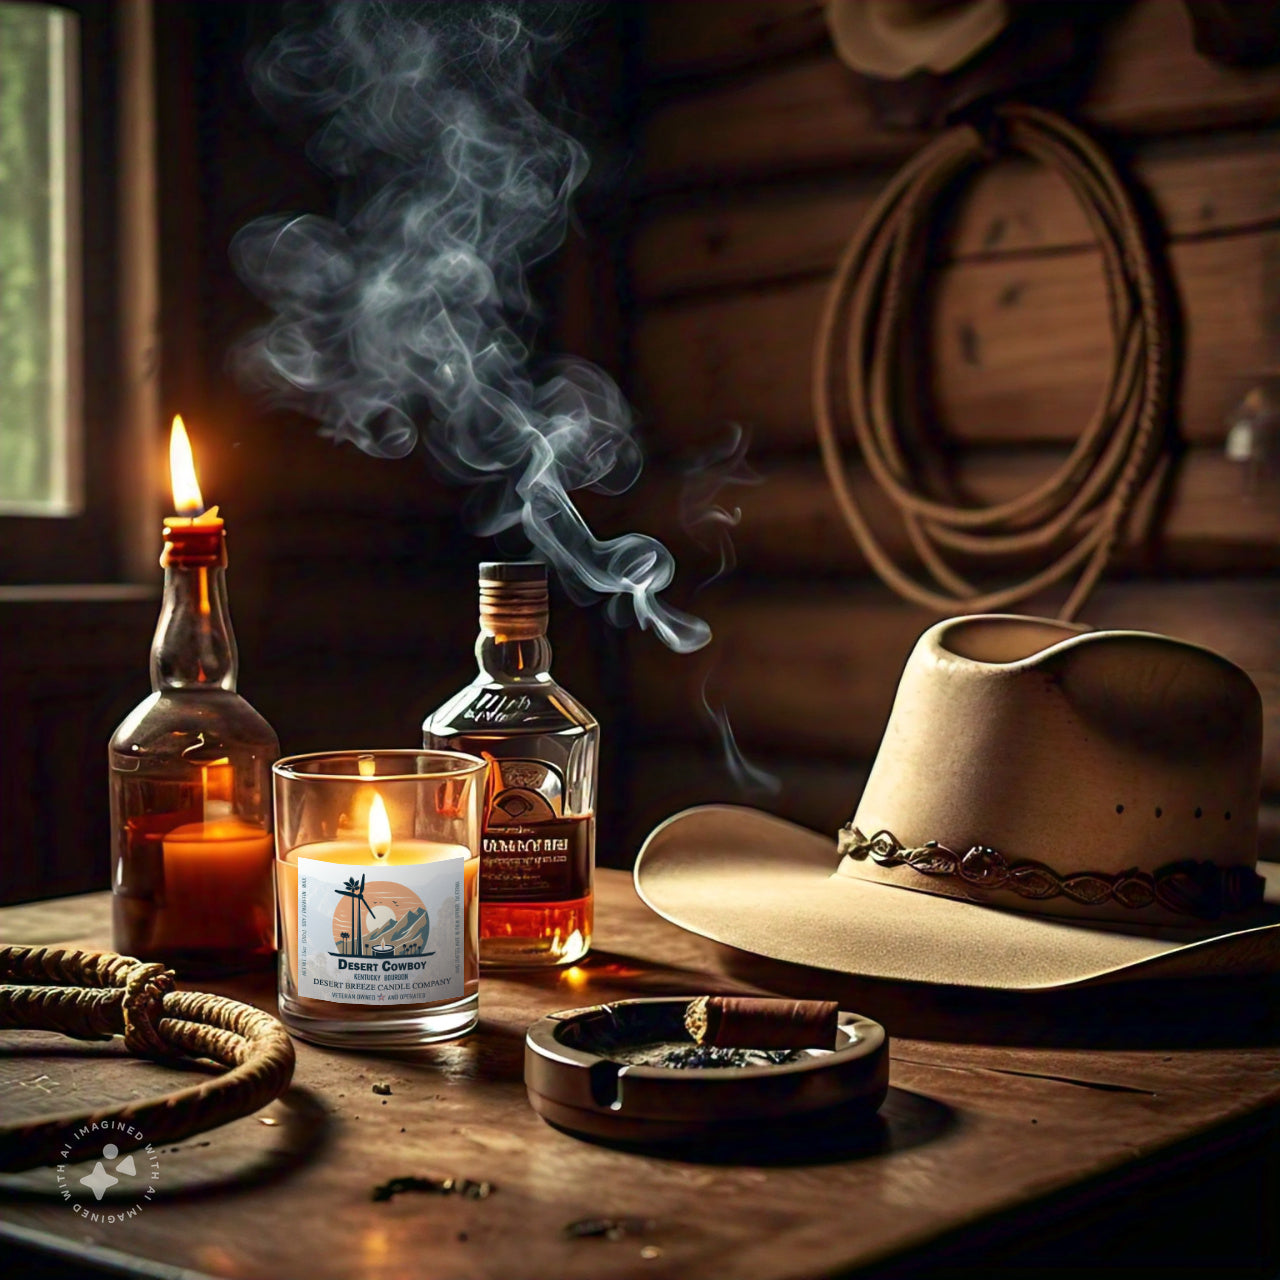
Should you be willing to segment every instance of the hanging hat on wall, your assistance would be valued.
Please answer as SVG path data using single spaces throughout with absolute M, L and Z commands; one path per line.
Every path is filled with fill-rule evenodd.
M 828 0 L 825 15 L 835 49 L 842 61 L 862 78 L 875 121 L 881 128 L 915 130 L 940 127 L 978 103 L 1018 96 L 1061 109 L 1069 107 L 1084 89 L 1101 28 L 1118 6 L 1094 0 L 1067 5 L 1017 0 Z
M 657 913 L 683 928 L 758 956 L 866 977 L 986 989 L 1046 990 L 1107 981 L 1280 971 L 1280 866 L 1256 863 L 1261 748 L 1261 700 L 1248 675 L 1216 653 L 1166 637 L 1134 632 L 1092 632 L 1062 622 L 998 614 L 948 619 L 924 632 L 907 662 L 882 743 L 856 813 L 837 841 L 753 809 L 711 805 L 675 815 L 649 835 L 635 867 L 637 892 Z
M 838 55 L 850 67 L 869 76 L 898 79 L 919 71 L 950 73 L 994 39 L 1009 22 L 1007 0 L 828 0 L 825 14 Z

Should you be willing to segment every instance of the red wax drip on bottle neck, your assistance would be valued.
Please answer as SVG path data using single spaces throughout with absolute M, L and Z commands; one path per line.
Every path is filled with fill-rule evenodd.
M 213 568 L 227 566 L 224 522 L 219 519 L 202 522 L 181 517 L 165 519 L 164 526 L 164 547 L 160 561 L 162 567 L 196 568 L 200 567 Z

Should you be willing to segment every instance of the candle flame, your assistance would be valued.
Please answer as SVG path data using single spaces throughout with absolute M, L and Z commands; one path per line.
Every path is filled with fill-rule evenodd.
M 204 503 L 196 475 L 190 441 L 181 416 L 175 416 L 172 426 L 170 445 L 170 473 L 175 511 L 184 516 L 199 515 L 204 509 Z
M 370 808 L 368 830 L 369 846 L 374 857 L 381 859 L 386 857 L 390 850 L 392 838 L 388 814 L 381 796 L 375 791 Z

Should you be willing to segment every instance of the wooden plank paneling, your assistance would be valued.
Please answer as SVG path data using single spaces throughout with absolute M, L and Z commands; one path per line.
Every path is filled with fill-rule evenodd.
M 879 192 L 883 173 L 773 188 L 744 199 L 741 188 L 712 193 L 700 207 L 659 205 L 647 211 L 633 242 L 632 264 L 636 295 L 646 301 L 704 289 L 756 284 L 831 271 Z M 1207 150 L 1202 142 L 1182 140 L 1150 144 L 1135 160 L 1133 172 L 1148 194 L 1170 239 L 1219 234 L 1273 224 L 1280 219 L 1280 136 L 1269 134 L 1229 135 Z M 1089 246 L 1096 240 L 1085 214 L 1060 175 L 1027 162 L 1010 161 L 978 171 L 962 197 L 945 251 L 946 260 Z
M 807 751 L 838 759 L 867 762 L 875 754 L 903 664 L 917 637 L 937 617 L 899 600 L 879 585 L 822 583 L 805 590 L 730 584 L 722 600 L 706 608 L 717 639 L 694 660 L 668 655 L 649 644 L 633 646 L 638 711 L 648 734 L 674 740 L 691 737 L 704 679 L 716 700 L 723 702 L 746 749 L 801 754 Z M 1134 628 L 1177 636 L 1215 649 L 1245 668 L 1262 690 L 1265 710 L 1264 783 L 1267 792 L 1280 792 L 1280 580 L 1262 579 L 1237 581 L 1151 582 L 1104 585 L 1089 602 L 1080 620 L 1098 627 Z
M 933 315 L 934 393 L 941 421 L 964 442 L 1064 441 L 1076 438 L 1094 410 L 1111 353 L 1099 254 L 1091 249 L 1024 259 L 967 261 L 941 270 Z M 653 308 L 640 318 L 635 337 L 636 398 L 660 447 L 675 449 L 716 436 L 729 421 L 752 430 L 758 451 L 808 445 L 812 440 L 809 383 L 813 346 L 828 282 L 822 280 Z M 1276 288 L 1280 270 L 1280 232 L 1266 231 L 1177 244 L 1170 253 L 1185 316 L 1185 362 L 1181 379 L 1180 424 L 1189 440 L 1215 443 L 1224 437 L 1224 419 L 1255 375 L 1280 361 Z
M 1128 537 L 1113 562 L 1113 570 L 1165 570 L 1198 574 L 1280 571 L 1280 476 L 1228 459 L 1220 450 L 1205 446 L 1182 457 L 1158 507 L 1154 487 L 1133 514 Z M 775 459 L 764 464 L 760 484 L 727 486 L 716 498 L 721 507 L 740 511 L 739 523 L 729 529 L 740 568 L 751 574 L 780 574 L 802 568 L 809 573 L 867 574 L 871 571 L 845 524 L 820 461 L 803 459 Z M 978 506 L 1014 499 L 1051 474 L 1065 456 L 1061 451 L 1020 450 L 970 454 L 957 466 L 957 489 Z M 679 554 L 709 532 L 706 528 L 681 528 L 684 477 L 660 471 L 642 481 L 619 514 L 622 521 L 667 540 Z M 891 558 L 907 566 L 917 562 L 905 532 L 890 503 L 862 465 L 850 463 L 849 474 L 855 497 Z M 1004 569 L 1027 568 L 1031 561 L 1003 561 Z M 958 556 L 953 563 L 966 567 L 973 562 Z
M 1110 129 L 1138 133 L 1188 131 L 1273 121 L 1280 115 L 1280 68 L 1249 70 L 1228 67 L 1202 56 L 1195 48 L 1186 4 L 1163 0 L 1138 0 L 1108 30 L 1094 78 L 1082 105 L 1083 116 Z
M 858 763 L 758 754 L 750 763 L 767 770 L 777 783 L 777 791 L 744 788 L 735 782 L 725 763 L 715 728 L 704 720 L 701 746 L 680 745 L 641 747 L 631 752 L 628 760 L 632 803 L 621 848 L 598 848 L 598 857 L 604 865 L 630 867 L 643 839 L 659 822 L 687 807 L 715 803 L 753 805 L 813 829 L 833 832 L 852 815 L 866 780 L 866 769 Z
M 645 178 L 654 186 L 734 175 L 776 173 L 844 167 L 855 161 L 903 155 L 921 142 L 918 135 L 889 133 L 876 129 L 861 82 L 830 51 L 812 58 L 772 66 L 767 62 L 730 82 L 674 100 L 654 111 L 645 133 Z M 1185 7 L 1170 0 L 1141 0 L 1117 20 L 1106 36 L 1095 76 L 1081 107 L 1085 118 L 1110 129 L 1139 134 L 1161 133 L 1270 122 L 1280 116 L 1280 68 L 1251 71 L 1228 69 L 1200 56 L 1194 48 Z
M 8 600 L 0 602 L 0 781 L 0 902 L 105 887 L 108 879 L 109 829 L 106 744 L 117 723 L 148 692 L 147 657 L 157 609 L 156 599 Z
M 823 46 L 829 38 L 823 15 L 823 5 L 815 0 L 737 0 L 733 3 L 691 3 L 687 0 L 650 0 L 644 5 L 645 21 L 644 65 L 648 75 L 677 76 L 720 71 Z
M 718 601 L 699 601 L 715 632 L 711 645 L 691 658 L 668 654 L 654 645 L 638 642 L 631 647 L 638 727 L 642 734 L 674 741 L 696 741 L 704 734 L 699 709 L 704 682 L 716 704 L 724 706 L 745 749 L 773 754 L 814 752 L 829 758 L 868 762 L 875 752 L 902 665 L 914 641 L 933 618 L 924 611 L 895 599 L 887 589 L 861 582 L 816 584 L 805 590 L 766 587 L 732 578 Z
M 725 177 L 741 178 L 841 168 L 860 163 L 901 159 L 925 139 L 918 133 L 889 133 L 877 130 L 863 85 L 828 51 L 806 60 L 765 67 L 738 78 L 670 101 L 654 109 L 643 130 L 641 176 L 650 189 L 712 181 Z

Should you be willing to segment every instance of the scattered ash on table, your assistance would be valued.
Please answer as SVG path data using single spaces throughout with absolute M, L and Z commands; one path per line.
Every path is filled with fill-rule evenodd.
M 374 1187 L 371 1197 L 373 1201 L 389 1201 L 396 1195 L 407 1192 L 442 1195 L 459 1195 L 467 1199 L 485 1199 L 497 1189 L 488 1181 L 475 1181 L 463 1178 L 432 1178 L 413 1176 L 400 1176 Z
M 715 1068 L 740 1068 L 782 1065 L 802 1060 L 807 1055 L 804 1049 L 747 1049 L 698 1045 L 688 1041 L 663 1041 L 641 1044 L 616 1044 L 607 1051 L 611 1060 L 627 1064 L 682 1069 Z
M 584 1239 L 591 1238 L 615 1241 L 629 1237 L 644 1235 L 653 1229 L 655 1224 L 654 1220 L 635 1217 L 590 1217 L 571 1222 L 562 1228 L 562 1234 L 571 1239 Z

